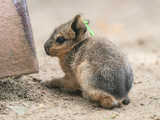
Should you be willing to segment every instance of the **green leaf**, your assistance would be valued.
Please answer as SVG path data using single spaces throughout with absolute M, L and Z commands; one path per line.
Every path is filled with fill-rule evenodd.
M 88 22 L 89 21 L 85 20 L 83 22 L 85 25 L 91 36 L 94 36 L 95 34 L 92 29 L 88 26 Z

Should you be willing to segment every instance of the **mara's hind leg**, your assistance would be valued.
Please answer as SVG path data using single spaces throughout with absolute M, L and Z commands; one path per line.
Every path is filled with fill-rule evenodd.
M 117 100 L 111 95 L 98 89 L 90 88 L 85 89 L 81 90 L 83 91 L 83 97 L 84 97 L 92 101 L 98 102 L 102 107 L 109 109 L 111 109 L 115 107 L 120 107 L 120 102 Z
M 79 83 L 84 97 L 92 101 L 96 101 L 96 102 L 100 103 L 100 104 L 102 107 L 110 109 L 116 107 L 120 106 L 119 102 L 111 95 L 110 94 L 95 87 L 93 82 L 92 79 L 93 75 L 92 70 L 90 66 L 87 62 L 88 61 L 85 61 L 79 65 L 77 71 L 77 78 Z

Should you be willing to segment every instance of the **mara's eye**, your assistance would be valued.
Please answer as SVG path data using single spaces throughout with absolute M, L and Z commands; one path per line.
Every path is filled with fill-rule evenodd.
M 58 37 L 56 40 L 57 43 L 62 44 L 65 42 L 65 38 L 63 37 Z

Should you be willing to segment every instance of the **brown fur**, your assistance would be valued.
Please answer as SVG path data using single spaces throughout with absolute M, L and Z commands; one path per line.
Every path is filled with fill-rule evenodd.
M 121 80 L 117 75 L 118 74 L 121 78 L 121 71 L 125 70 L 127 75 L 132 77 L 132 73 L 130 76 L 130 68 L 127 66 L 129 65 L 123 53 L 121 53 L 119 49 L 110 41 L 105 39 L 101 39 L 93 38 L 89 37 L 86 31 L 86 28 L 82 21 L 81 15 L 77 15 L 74 19 L 56 28 L 54 32 L 50 38 L 45 44 L 45 49 L 47 54 L 51 56 L 57 56 L 60 60 L 60 64 L 65 74 L 65 77 L 61 79 L 57 79 L 50 81 L 44 83 L 49 87 L 58 87 L 76 91 L 77 90 L 81 90 L 84 97 L 92 101 L 95 101 L 105 108 L 111 108 L 119 106 L 124 99 L 128 98 L 128 92 L 130 88 L 132 83 L 132 79 L 128 78 L 129 79 L 126 84 L 129 84 L 126 86 L 124 86 L 126 81 Z M 118 83 L 118 86 L 122 86 L 119 93 L 112 94 L 111 92 L 106 90 L 115 89 L 115 88 Z M 57 40 L 61 41 L 65 40 L 64 43 L 58 43 Z M 109 87 L 103 87 L 103 80 L 104 78 L 104 84 Z M 113 72 L 119 69 L 119 72 Z M 110 75 L 115 74 L 116 77 Z M 119 80 L 121 82 L 114 83 Z M 102 79 L 99 79 L 99 75 Z M 129 88 L 123 88 L 128 86 Z M 122 93 L 121 91 L 122 88 Z

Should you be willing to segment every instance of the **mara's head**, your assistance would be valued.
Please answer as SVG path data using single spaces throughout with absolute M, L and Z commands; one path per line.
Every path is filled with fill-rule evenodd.
M 46 53 L 51 56 L 60 56 L 65 55 L 65 53 L 71 50 L 75 45 L 81 41 L 83 41 L 86 35 L 85 32 L 86 34 L 87 29 L 85 25 L 81 16 L 80 15 L 76 15 L 73 19 L 66 23 L 61 25 L 55 29 L 51 36 L 50 36 L 49 40 L 47 40 L 44 46 Z

